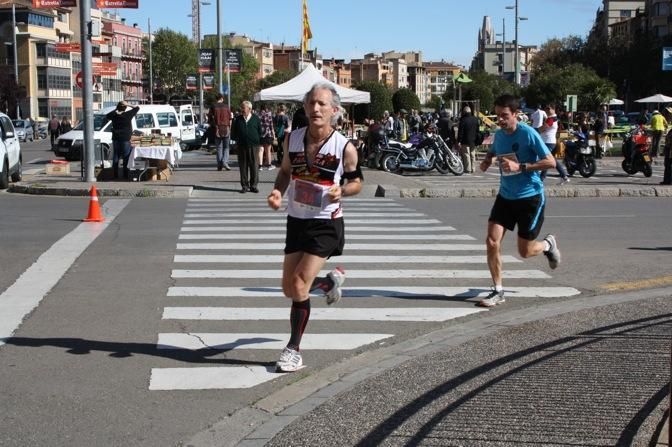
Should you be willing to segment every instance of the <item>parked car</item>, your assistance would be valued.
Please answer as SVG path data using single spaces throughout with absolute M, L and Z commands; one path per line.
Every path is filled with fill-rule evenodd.
M 6 114 L 0 112 L 0 189 L 7 189 L 9 185 L 10 177 L 12 181 L 17 182 L 22 179 L 22 158 L 20 148 L 20 143 L 15 131 L 12 121 Z
M 178 108 L 168 105 L 140 105 L 140 109 L 132 121 L 132 129 L 148 135 L 157 130 L 164 134 L 169 134 L 179 138 L 182 150 L 201 147 L 201 140 L 197 139 L 193 113 L 191 105 L 183 105 Z M 56 156 L 64 156 L 68 161 L 81 160 L 83 133 L 83 121 L 72 130 L 59 136 L 53 149 Z M 94 140 L 100 140 L 103 160 L 112 160 L 112 126 L 105 116 L 116 107 L 108 107 L 94 114 Z
M 34 141 L 35 137 L 31 121 L 24 119 L 17 119 L 13 120 L 13 124 L 15 131 L 16 135 L 21 142 Z

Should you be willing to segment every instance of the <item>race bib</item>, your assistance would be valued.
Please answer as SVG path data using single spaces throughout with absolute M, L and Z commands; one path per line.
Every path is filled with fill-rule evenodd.
M 294 182 L 294 194 L 293 201 L 297 206 L 314 210 L 321 210 L 323 202 L 323 189 L 321 186 L 314 183 L 296 179 Z
M 507 176 L 518 175 L 522 173 L 520 171 L 512 172 L 504 172 L 501 165 L 504 159 L 516 162 L 517 164 L 518 160 L 516 154 L 512 152 L 513 153 L 504 154 L 497 156 L 498 162 L 499 162 L 499 166 L 500 174 L 504 176 Z

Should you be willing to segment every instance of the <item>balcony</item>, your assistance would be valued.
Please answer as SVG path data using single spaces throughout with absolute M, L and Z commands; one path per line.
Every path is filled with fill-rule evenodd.
M 122 59 L 131 59 L 143 61 L 145 58 L 141 50 L 123 49 L 122 50 L 121 55 Z
M 133 75 L 123 74 L 122 75 L 121 79 L 122 83 L 139 84 L 140 86 L 143 82 L 142 77 L 137 75 Z

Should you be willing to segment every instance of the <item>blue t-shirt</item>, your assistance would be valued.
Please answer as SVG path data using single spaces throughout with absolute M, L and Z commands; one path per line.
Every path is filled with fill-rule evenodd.
M 516 131 L 508 135 L 503 129 L 499 129 L 495 134 L 491 151 L 499 158 L 515 158 L 518 163 L 534 163 L 546 157 L 550 152 L 537 131 L 525 123 L 518 123 Z M 500 187 L 499 194 L 506 199 L 512 200 L 525 198 L 543 194 L 543 182 L 540 176 L 540 171 L 505 173 L 500 169 Z

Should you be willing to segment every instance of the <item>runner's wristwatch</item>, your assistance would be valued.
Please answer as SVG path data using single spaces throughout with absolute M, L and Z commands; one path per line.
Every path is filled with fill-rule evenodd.
M 525 163 L 521 163 L 520 165 L 520 169 L 522 173 L 526 173 L 527 171 L 527 164 Z

